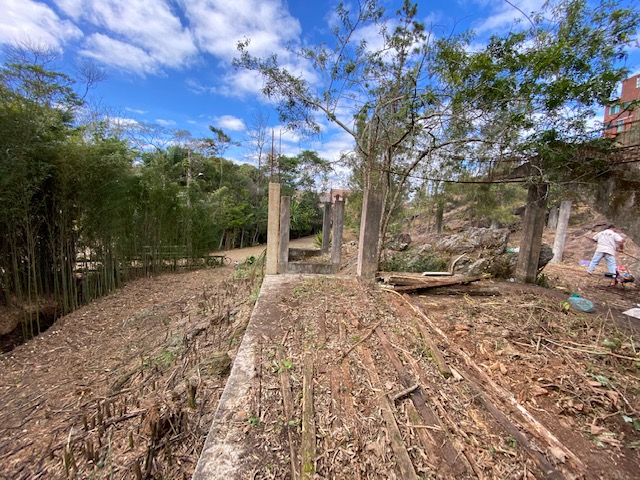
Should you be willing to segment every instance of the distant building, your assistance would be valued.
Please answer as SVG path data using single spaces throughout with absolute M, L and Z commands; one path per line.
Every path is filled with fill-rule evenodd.
M 625 132 L 638 129 L 640 125 L 640 106 L 636 104 L 640 97 L 640 74 L 623 80 L 621 95 L 612 105 L 605 107 L 604 124 L 605 126 L 604 137 L 617 137 L 624 144 L 630 143 L 629 135 Z
M 323 203 L 331 201 L 331 203 L 335 203 L 337 195 L 341 200 L 345 200 L 347 196 L 352 192 L 346 189 L 331 189 L 331 191 L 320 194 L 320 201 Z

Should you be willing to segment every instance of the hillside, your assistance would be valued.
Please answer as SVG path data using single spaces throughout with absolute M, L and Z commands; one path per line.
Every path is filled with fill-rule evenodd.
M 496 291 L 490 296 L 469 296 L 433 290 L 406 297 L 344 279 L 298 278 L 290 291 L 282 292 L 277 303 L 291 323 L 285 336 L 277 336 L 290 365 L 292 398 L 301 399 L 304 351 L 318 355 L 315 412 L 319 450 L 313 465 L 323 478 L 398 478 L 395 443 L 383 420 L 379 397 L 406 389 L 404 374 L 417 379 L 436 417 L 415 416 L 407 394 L 396 399 L 394 413 L 413 468 L 427 478 L 543 478 L 546 461 L 564 477 L 633 479 L 640 465 L 640 360 L 636 343 L 640 322 L 620 313 L 636 305 L 638 284 L 616 287 L 603 277 L 588 277 L 578 261 L 590 258 L 593 244 L 583 236 L 603 219 L 578 211 L 571 225 L 563 264 L 544 267 L 548 288 L 488 279 L 480 283 Z M 44 334 L 0 357 L 0 439 L 1 478 L 191 478 L 232 360 L 242 339 L 256 293 L 253 270 L 224 267 L 139 280 L 64 317 Z M 300 443 L 300 423 L 284 428 L 278 374 L 268 341 L 261 348 L 262 391 L 255 409 L 237 425 L 265 469 L 251 472 L 254 478 L 291 478 L 286 442 Z M 534 423 L 524 421 L 512 407 L 517 404 L 533 414 L 540 430 L 554 432 L 556 448 L 544 447 Z M 565 308 L 563 303 L 573 292 L 594 301 L 598 311 L 588 314 Z M 451 378 L 442 377 L 433 359 L 437 348 L 455 373 Z M 345 274 L 353 268 L 355 246 L 349 237 L 343 245 Z M 334 361 L 348 366 L 335 370 L 320 367 Z M 637 245 L 628 244 L 627 254 L 640 257 Z M 433 439 L 442 447 L 443 457 L 434 456 Z M 377 384 L 366 379 L 373 370 L 378 374 Z M 430 235 L 413 234 L 416 245 Z M 402 374 L 392 352 L 403 360 Z M 622 260 L 635 270 L 637 264 L 622 256 Z M 517 245 L 517 230 L 510 238 L 510 245 Z M 553 453 L 540 460 L 537 451 Z M 321 318 L 326 332 L 316 329 Z M 423 344 L 430 335 L 432 348 Z M 553 232 L 544 233 L 552 244 Z

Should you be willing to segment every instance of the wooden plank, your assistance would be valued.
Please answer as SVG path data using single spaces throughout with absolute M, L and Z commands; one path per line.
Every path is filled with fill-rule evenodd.
M 413 428 L 414 425 L 422 424 L 423 419 L 416 409 L 413 403 L 407 403 L 407 413 L 409 420 L 412 424 L 408 425 L 412 428 L 419 439 L 422 446 L 430 468 L 436 472 L 439 470 L 439 463 L 443 461 L 443 458 L 438 456 L 433 447 L 435 441 L 430 434 L 431 430 L 426 428 Z
M 400 472 L 400 477 L 404 480 L 418 480 L 418 477 L 413 466 L 400 431 L 396 421 L 389 401 L 386 395 L 382 395 L 379 399 L 382 415 L 385 421 L 389 435 L 390 442 L 395 455 L 396 463 Z M 361 345 L 358 349 L 360 356 L 366 368 L 372 383 L 375 389 L 382 390 L 382 386 L 373 361 L 370 351 Z
M 300 479 L 298 467 L 299 465 L 297 452 L 294 444 L 292 430 L 288 423 L 294 416 L 293 400 L 288 369 L 285 366 L 285 357 L 283 345 L 278 345 L 276 351 L 276 355 L 279 367 L 279 375 L 281 390 L 283 401 L 283 408 L 285 419 L 285 427 L 287 430 L 290 453 L 292 480 L 296 480 Z
M 316 431 L 314 415 L 313 383 L 314 363 L 313 355 L 307 353 L 304 358 L 303 373 L 302 412 L 302 428 L 301 451 L 301 466 L 300 470 L 302 479 L 311 479 L 315 474 L 316 442 Z

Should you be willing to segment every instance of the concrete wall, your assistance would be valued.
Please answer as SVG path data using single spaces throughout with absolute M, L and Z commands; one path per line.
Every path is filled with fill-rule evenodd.
M 620 229 L 623 234 L 631 238 L 636 244 L 640 244 L 640 169 L 632 164 L 615 167 L 600 178 L 597 185 L 595 208 Z

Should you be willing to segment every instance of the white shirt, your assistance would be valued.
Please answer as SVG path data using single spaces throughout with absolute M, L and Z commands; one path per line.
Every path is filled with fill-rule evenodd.
M 618 244 L 623 242 L 623 237 L 614 231 L 609 229 L 606 229 L 594 235 L 593 239 L 597 241 L 597 245 L 596 252 L 600 252 L 612 255 L 616 254 Z

